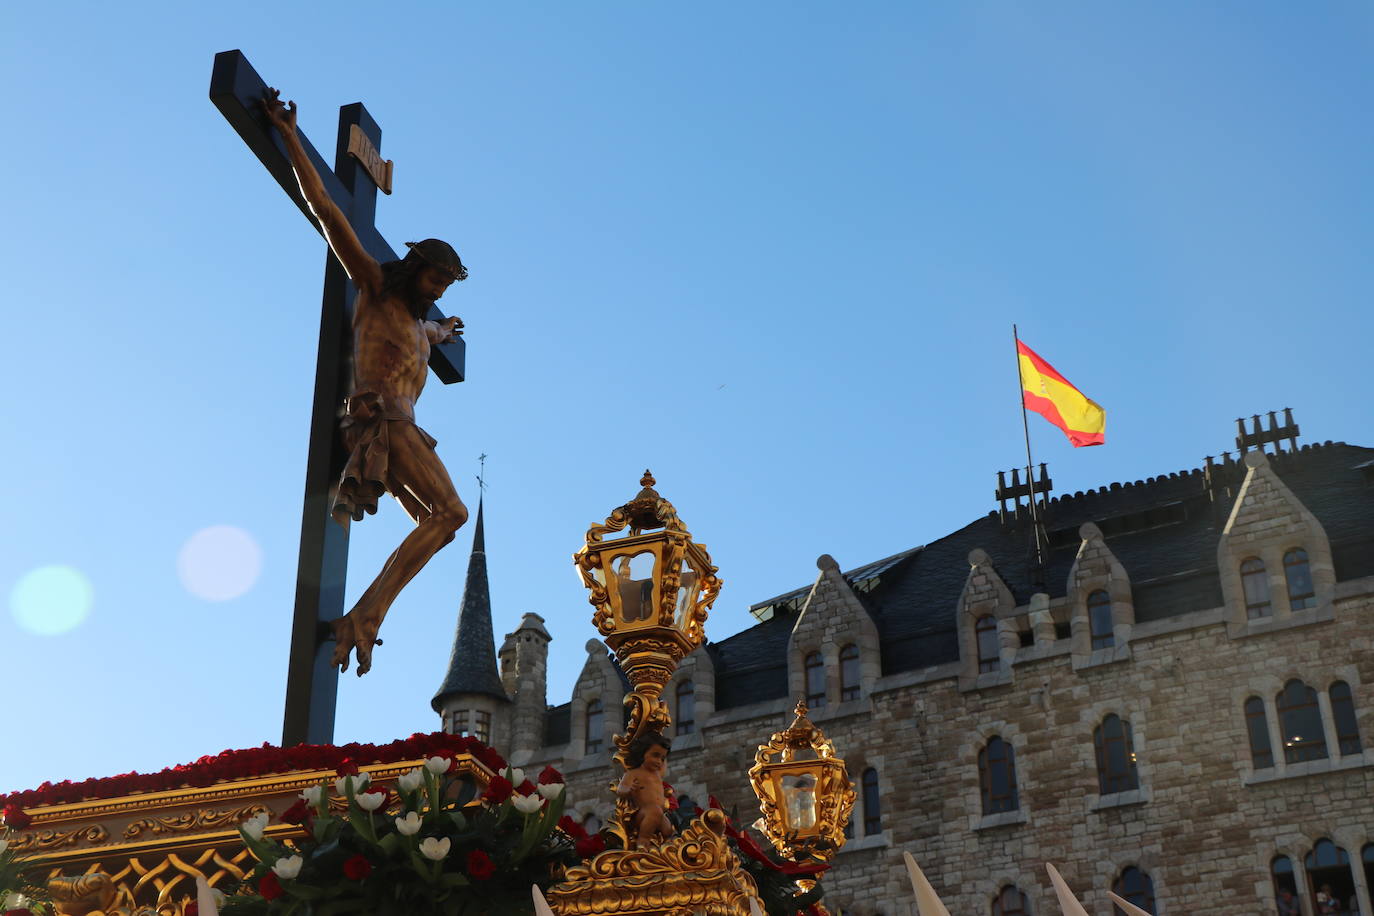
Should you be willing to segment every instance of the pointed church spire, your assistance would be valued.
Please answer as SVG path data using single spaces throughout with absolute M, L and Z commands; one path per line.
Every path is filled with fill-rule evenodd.
M 497 670 L 484 539 L 483 501 L 479 490 L 479 504 L 473 539 L 473 544 L 454 642 L 447 673 L 431 704 L 436 712 L 440 712 L 445 699 L 458 694 L 484 694 L 508 700 Z

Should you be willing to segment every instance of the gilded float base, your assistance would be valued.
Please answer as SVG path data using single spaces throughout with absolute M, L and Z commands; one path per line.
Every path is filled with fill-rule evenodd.
M 758 893 L 752 878 L 742 870 L 724 835 L 726 817 L 719 809 L 710 809 L 688 826 L 680 835 L 651 850 L 607 850 L 585 864 L 568 870 L 564 881 L 551 888 L 547 896 L 554 911 L 561 916 L 728 916 L 750 916 L 749 899 Z

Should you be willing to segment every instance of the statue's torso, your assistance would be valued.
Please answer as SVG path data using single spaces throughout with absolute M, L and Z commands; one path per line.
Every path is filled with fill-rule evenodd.
M 353 320 L 354 342 L 353 392 L 374 391 L 396 401 L 404 400 L 412 405 L 418 398 L 427 380 L 430 345 L 423 323 L 412 315 L 398 297 L 388 296 L 377 302 L 378 297 L 363 290 L 356 301 Z

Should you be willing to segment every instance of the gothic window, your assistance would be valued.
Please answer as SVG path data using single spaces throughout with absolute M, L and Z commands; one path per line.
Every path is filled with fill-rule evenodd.
M 864 826 L 864 832 L 865 836 L 881 833 L 881 805 L 878 781 L 878 776 L 874 768 L 868 768 L 863 773 L 861 778 L 863 802 Z
M 1293 548 L 1284 555 L 1284 566 L 1290 607 L 1293 611 L 1315 607 L 1316 603 L 1309 561 L 1306 551 L 1300 548 Z
M 1273 754 L 1263 700 L 1256 695 L 1246 699 L 1244 706 L 1245 717 L 1253 766 L 1257 770 L 1273 767 Z
M 1113 886 L 1113 892 L 1127 901 L 1151 913 L 1155 911 L 1155 901 L 1152 880 L 1148 874 L 1131 865 L 1123 870 Z M 1125 916 L 1124 911 L 1113 905 L 1113 916 Z
M 804 658 L 804 674 L 807 705 L 812 709 L 822 708 L 825 704 L 826 698 L 826 674 L 821 652 L 811 652 Z
M 586 709 L 585 754 L 599 753 L 603 749 L 604 735 L 604 712 L 601 700 L 597 698 L 590 701 L 587 705 Z
M 676 704 L 677 708 L 676 727 L 676 734 L 681 735 L 691 734 L 695 728 L 695 694 L 693 682 L 687 678 L 678 683 L 676 690 Z
M 844 647 L 840 653 L 841 701 L 858 699 L 860 695 L 860 655 L 858 647 L 852 643 Z
M 991 910 L 992 916 L 1030 916 L 1030 908 L 1027 896 L 1014 886 L 1009 885 L 1002 888 L 993 901 Z
M 1115 714 L 1109 714 L 1094 732 L 1094 740 L 1100 793 L 1104 795 L 1117 793 L 1138 788 L 1138 778 L 1135 755 L 1129 723 L 1121 719 Z
M 1010 743 L 994 736 L 979 753 L 978 762 L 983 814 L 987 815 L 1015 810 L 1018 806 L 1014 764 L 1014 752 Z
M 1295 679 L 1288 682 L 1277 696 L 1277 707 L 1286 762 L 1291 764 L 1300 762 L 1327 758 L 1328 754 L 1318 704 L 1316 691 L 1299 680 Z
M 485 744 L 490 744 L 491 740 L 491 724 L 492 718 L 490 712 L 479 710 L 473 712 L 473 724 L 472 735 Z
M 1335 912 L 1344 912 L 1343 902 L 1354 892 L 1354 882 L 1347 850 L 1335 845 L 1330 839 L 1324 838 L 1317 842 L 1304 860 L 1310 892 L 1317 896 L 1325 886 L 1329 888 L 1338 908 Z M 1324 912 L 1316 907 L 1314 898 L 1314 912 Z
M 1293 869 L 1292 861 L 1286 855 L 1278 855 L 1271 862 L 1271 873 L 1276 899 L 1285 890 L 1294 895 L 1298 894 Z
M 1105 590 L 1095 590 L 1088 596 L 1087 603 L 1091 637 L 1091 648 L 1096 649 L 1114 646 L 1111 598 Z
M 1250 557 L 1241 562 L 1240 571 L 1247 616 L 1248 619 L 1257 619 L 1271 616 L 1272 612 L 1267 571 L 1263 561 L 1255 557 Z
M 1329 695 L 1336 732 L 1339 752 L 1342 756 L 1361 753 L 1361 745 L 1351 689 L 1348 684 L 1342 681 L 1333 682 L 1329 690 Z
M 978 653 L 980 673 L 987 672 L 994 672 L 1000 670 L 1000 652 L 996 620 L 990 614 L 977 618 L 975 625 L 975 631 Z

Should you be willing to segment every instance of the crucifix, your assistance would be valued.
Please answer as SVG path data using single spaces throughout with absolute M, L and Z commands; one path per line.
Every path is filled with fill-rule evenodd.
M 380 129 L 360 102 L 341 107 L 334 169 L 295 128 L 295 106 L 283 106 L 239 50 L 216 54 L 210 89 L 211 100 L 290 197 L 329 243 L 326 267 L 283 729 L 282 745 L 332 743 L 340 657 L 345 669 L 356 638 L 360 674 L 368 668 L 377 626 L 395 594 L 466 518 L 466 511 L 433 452 L 433 440 L 414 424 L 413 403 L 425 381 L 424 353 L 430 370 L 445 384 L 463 381 L 465 351 L 457 318 L 446 319 L 434 303 L 449 283 L 467 276 L 453 249 L 435 239 L 413 244 L 402 261 L 374 226 L 377 187 L 390 194 L 391 163 L 380 158 Z M 343 615 L 348 549 L 348 523 L 373 510 L 382 490 L 393 493 L 418 523 L 349 616 Z M 394 353 L 386 371 L 377 371 L 379 349 L 402 341 L 404 372 L 396 373 Z M 357 617 L 370 598 L 375 606 L 367 616 Z

